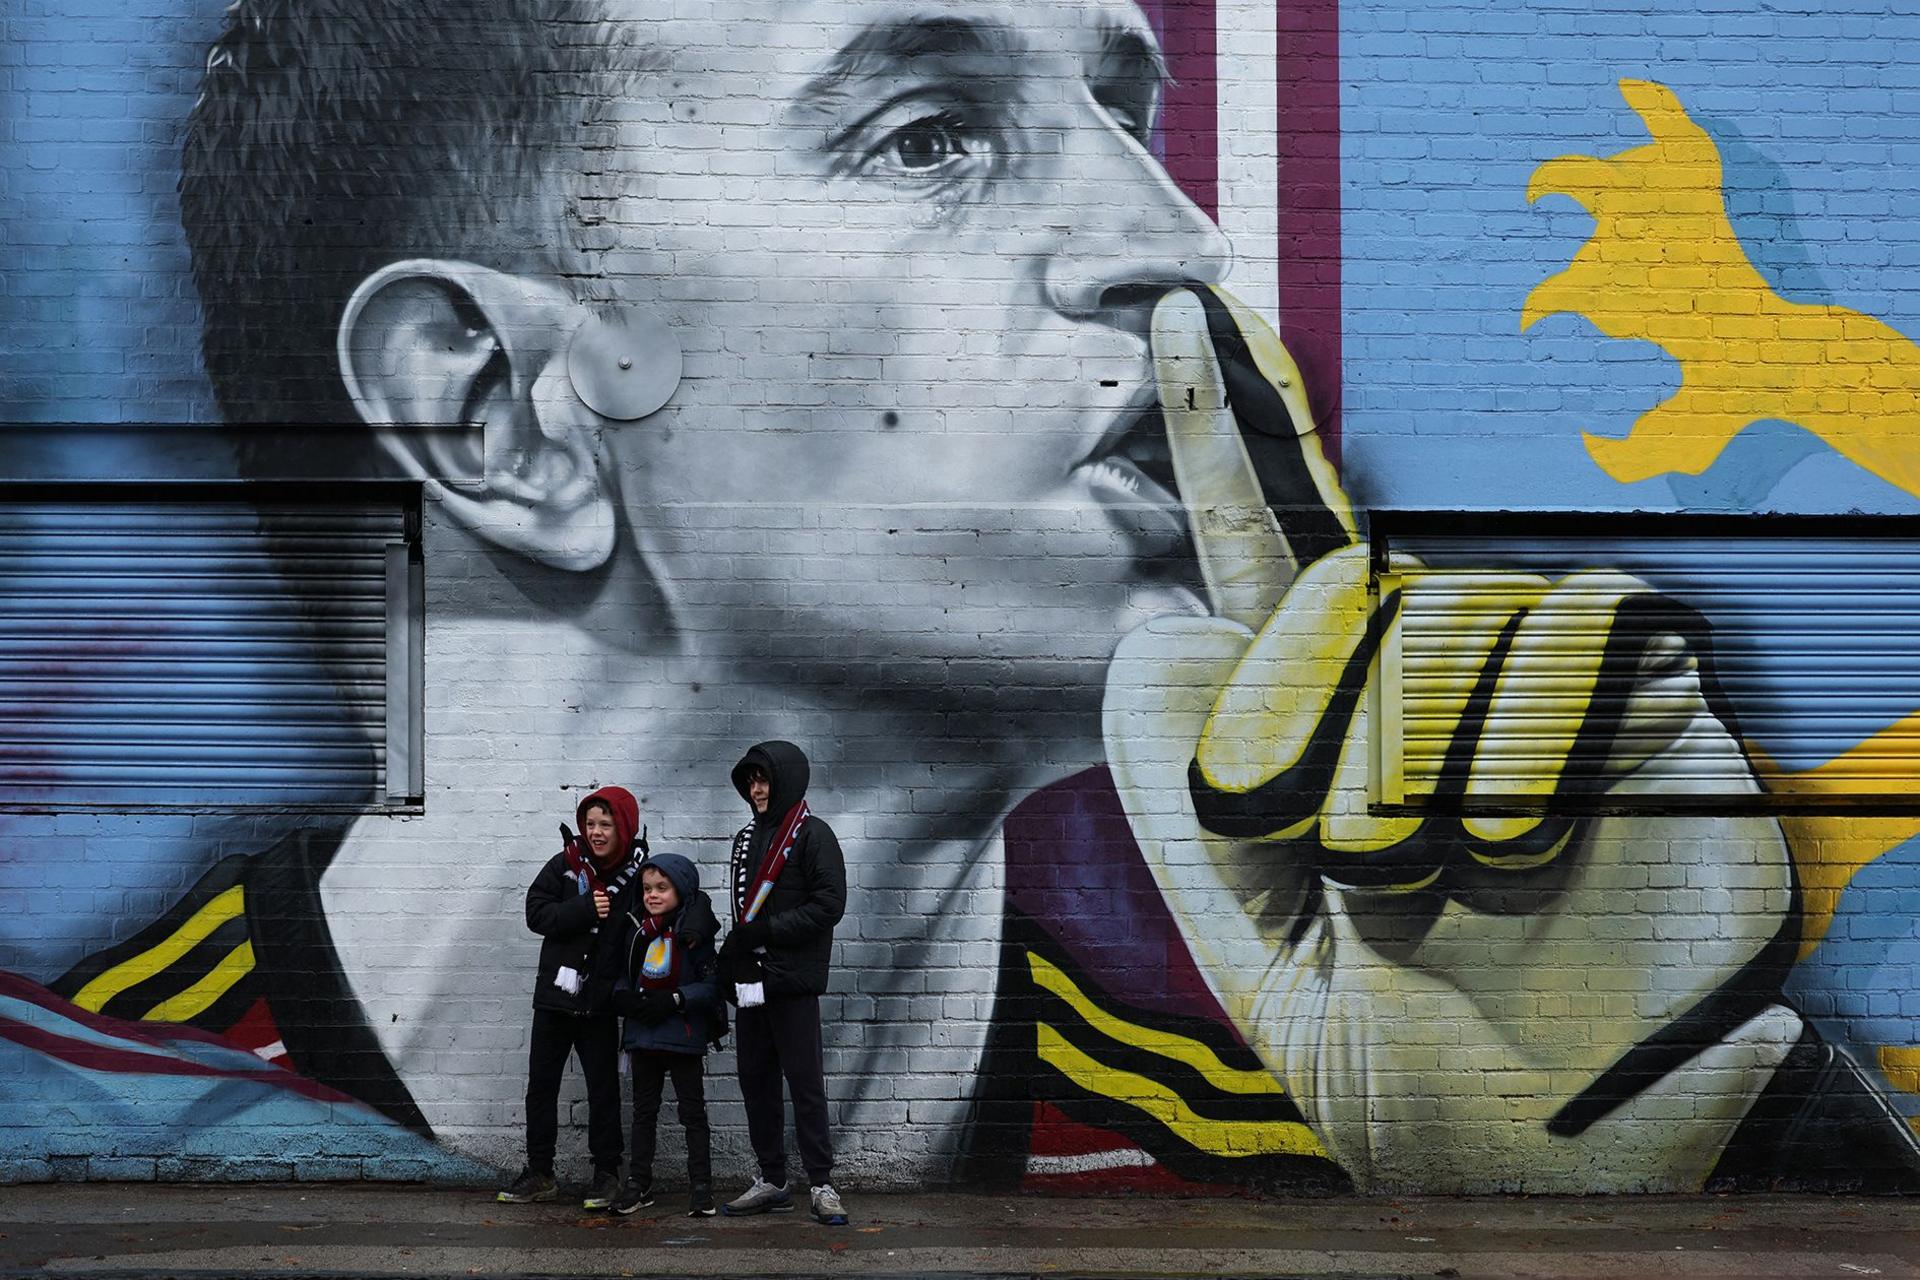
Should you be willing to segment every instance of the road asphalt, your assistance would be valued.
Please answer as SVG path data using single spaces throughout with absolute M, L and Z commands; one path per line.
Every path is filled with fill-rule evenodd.
M 245 1185 L 57 1184 L 0 1187 L 0 1276 L 169 1277 L 871 1276 L 1580 1278 L 1683 1277 L 1920 1277 L 1920 1199 L 1790 1196 L 1548 1198 L 1069 1199 L 961 1193 L 864 1195 L 843 1187 L 852 1221 L 844 1228 L 821 1227 L 801 1212 L 746 1219 L 687 1220 L 676 1196 L 628 1218 L 583 1211 L 575 1202 L 509 1207 L 473 1191 L 362 1183 Z

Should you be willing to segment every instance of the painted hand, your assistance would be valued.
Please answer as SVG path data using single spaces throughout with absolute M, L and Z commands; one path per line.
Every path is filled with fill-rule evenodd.
M 1104 716 L 1108 756 L 1135 834 L 1194 956 L 1245 1039 L 1285 1084 L 1325 1145 L 1362 1187 L 1697 1187 L 1799 1028 L 1794 1015 L 1769 1003 L 1790 947 L 1791 874 L 1777 823 L 1767 818 L 1592 813 L 1670 790 L 1705 764 L 1758 790 L 1703 681 L 1704 632 L 1672 603 L 1621 574 L 1579 574 L 1558 584 L 1520 573 L 1473 574 L 1422 617 L 1467 637 L 1444 657 L 1458 696 L 1440 700 L 1444 757 L 1406 779 L 1413 813 L 1382 817 L 1370 808 L 1376 650 L 1399 622 L 1400 599 L 1374 599 L 1364 546 L 1355 543 L 1304 566 L 1269 512 L 1236 415 L 1244 398 L 1223 381 L 1200 305 L 1179 293 L 1156 309 L 1153 340 L 1169 437 L 1215 617 L 1157 619 L 1124 640 L 1110 669 Z M 1477 797 L 1523 791 L 1500 777 L 1519 758 L 1540 802 L 1528 817 L 1457 817 Z M 1255 361 L 1276 381 L 1289 371 L 1276 338 L 1236 311 Z M 1346 505 L 1314 447 L 1304 466 L 1336 516 Z M 1531 696 L 1547 718 L 1504 715 L 1499 699 Z

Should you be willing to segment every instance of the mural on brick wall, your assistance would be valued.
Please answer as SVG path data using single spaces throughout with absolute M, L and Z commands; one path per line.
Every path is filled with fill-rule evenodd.
M 1916 699 L 1824 754 L 1763 731 L 1785 699 L 1683 580 L 1631 562 L 1449 564 L 1399 585 L 1366 536 L 1369 512 L 1398 508 L 1912 512 L 1897 427 L 1913 396 L 1897 308 L 1791 302 L 1762 256 L 1718 128 L 1682 104 L 1711 70 L 1655 85 L 1572 45 L 1588 112 L 1490 137 L 1485 168 L 1425 136 L 1466 111 L 1448 80 L 1371 75 L 1408 57 L 1383 13 L 1337 15 L 1332 0 L 760 5 L 683 18 L 561 0 L 343 5 L 244 0 L 172 33 L 208 54 L 179 110 L 178 208 L 127 216 L 179 250 L 132 283 L 197 293 L 190 323 L 144 325 L 149 384 L 81 368 L 12 383 L 22 421 L 198 419 L 229 426 L 238 480 L 263 475 L 248 432 L 307 424 L 373 475 L 424 486 L 426 792 L 419 812 L 283 810 L 141 834 L 142 817 L 17 817 L 0 882 L 60 903 L 59 847 L 99 874 L 84 908 L 3 935 L 0 1064 L 42 1107 L 5 1128 L 4 1173 L 40 1177 L 83 1159 L 95 1174 L 479 1177 L 517 1164 L 534 951 L 520 904 L 578 797 L 604 783 L 633 788 L 656 849 L 689 854 L 714 887 L 740 814 L 727 770 L 751 741 L 803 742 L 853 886 L 828 1007 L 829 1090 L 850 1181 L 957 1179 L 1041 1188 L 1684 1189 L 1726 1185 L 1915 1186 L 1920 1032 L 1873 1005 L 1904 990 L 1905 950 L 1859 946 L 1920 910 L 1904 846 L 1920 819 L 1776 812 L 1765 796 L 1824 797 L 1901 767 Z M 665 408 L 628 423 L 590 409 L 568 362 L 581 336 L 654 324 L 677 336 L 684 374 Z M 1389 807 L 1378 804 L 1386 661 L 1427 634 L 1427 705 Z M 1582 423 L 1532 417 L 1492 454 L 1465 433 L 1477 381 L 1579 400 Z M 1679 388 L 1614 423 L 1612 339 L 1651 343 L 1680 367 Z M 1498 216 L 1398 224 L 1395 200 L 1460 182 Z M 109 298 L 128 289 L 127 256 L 21 259 Z M 712 1068 L 723 1156 L 745 1157 L 724 1056 Z M 26 183 L 7 216 L 47 228 L 60 212 Z M 1810 498 L 1807 460 L 1855 464 Z M 8 165 L 60 139 L 17 130 Z M 18 297 L 11 318 L 62 332 Z

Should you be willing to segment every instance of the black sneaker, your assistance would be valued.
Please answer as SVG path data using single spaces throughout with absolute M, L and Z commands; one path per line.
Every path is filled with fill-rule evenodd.
M 538 1173 L 528 1168 L 524 1168 L 511 1185 L 497 1194 L 497 1201 L 503 1203 L 551 1202 L 558 1197 L 558 1188 L 551 1174 Z
M 619 1192 L 619 1181 L 616 1174 L 611 1172 L 597 1172 L 594 1176 L 591 1186 L 583 1200 L 583 1208 L 591 1210 L 607 1209 L 612 1206 Z
M 642 1208 L 652 1206 L 655 1202 L 651 1189 L 629 1182 L 623 1188 L 611 1206 L 613 1212 L 623 1216 L 630 1215 Z

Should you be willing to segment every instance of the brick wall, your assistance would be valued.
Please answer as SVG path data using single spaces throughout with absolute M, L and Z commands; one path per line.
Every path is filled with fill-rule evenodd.
M 656 850 L 687 854 L 718 899 L 743 804 L 728 771 L 756 741 L 792 740 L 812 758 L 811 806 L 846 851 L 848 899 L 821 1008 L 840 1180 L 855 1186 L 1591 1191 L 1910 1186 L 1916 1049 L 1904 991 L 1913 943 L 1907 728 L 1920 688 L 1909 650 L 1912 331 L 1908 17 L 1882 9 L 1184 1 L 1133 5 L 759 6 L 667 18 L 592 5 L 211 6 L 156 0 L 141 12 L 16 9 L 0 78 L 0 416 L 17 425 L 108 424 L 122 478 L 182 478 L 150 424 L 198 424 L 238 447 L 196 480 L 266 484 L 300 438 L 328 475 L 414 485 L 423 511 L 425 767 L 419 803 L 136 804 L 107 785 L 85 810 L 46 800 L 47 707 L 90 687 L 128 707 L 121 743 L 135 768 L 144 693 L 100 677 L 105 635 L 50 642 L 29 624 L 71 569 L 41 541 L 13 546 L 0 587 L 0 890 L 0 1178 L 493 1178 L 517 1168 L 536 955 L 522 899 L 588 790 L 630 787 Z M 720 1174 L 744 1178 L 751 1160 L 730 1044 L 707 1062 Z M 659 331 L 681 358 L 665 408 L 630 421 L 602 393 L 660 355 Z M 72 473 L 56 429 L 13 449 L 15 480 Z M 568 1079 L 560 1171 L 585 1171 L 585 1092 Z M 314 650 L 279 659 L 320 684 L 368 678 Z M 1677 516 L 1738 536 L 1716 561 Z M 320 613 L 282 553 L 286 608 Z M 670 1111 L 657 1175 L 682 1158 Z

